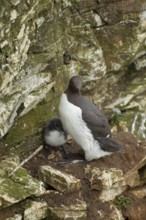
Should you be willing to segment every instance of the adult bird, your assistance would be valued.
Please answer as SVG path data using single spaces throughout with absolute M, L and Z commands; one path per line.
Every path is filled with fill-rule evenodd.
M 81 146 L 85 153 L 85 159 L 88 161 L 94 160 L 116 152 L 123 152 L 123 147 L 119 144 L 112 140 L 110 128 L 108 121 L 104 114 L 93 104 L 84 97 L 82 96 L 80 92 L 82 84 L 82 78 L 78 76 L 73 76 L 70 80 L 67 88 L 61 97 L 59 107 L 59 112 L 60 116 L 63 126 L 76 142 L 77 144 Z
M 44 148 L 50 151 L 51 151 L 52 147 L 59 148 L 57 147 L 61 147 L 61 152 L 63 156 L 63 157 L 67 157 L 67 153 L 63 145 L 66 143 L 67 139 L 67 133 L 64 129 L 61 120 L 58 118 L 54 118 L 47 122 L 47 124 L 43 127 L 42 132 L 42 136 L 43 140 Z

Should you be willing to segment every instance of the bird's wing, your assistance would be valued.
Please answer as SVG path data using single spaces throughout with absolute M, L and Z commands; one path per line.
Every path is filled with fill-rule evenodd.
M 107 137 L 108 135 L 111 136 L 110 128 L 107 120 L 105 116 L 94 104 L 89 101 L 84 97 L 80 95 L 81 96 L 77 96 L 76 99 L 71 99 L 73 97 L 70 97 L 70 100 L 73 104 L 81 108 L 82 112 L 82 117 L 88 127 L 92 132 L 95 139 L 97 139 L 97 137 Z
M 97 139 L 97 137 L 107 137 L 108 135 L 111 136 L 110 128 L 108 122 L 106 118 L 102 113 L 102 112 L 99 111 L 101 110 L 96 109 L 96 111 L 88 111 L 90 110 L 86 111 L 82 110 L 82 115 L 83 119 L 88 127 L 92 132 L 95 139 Z

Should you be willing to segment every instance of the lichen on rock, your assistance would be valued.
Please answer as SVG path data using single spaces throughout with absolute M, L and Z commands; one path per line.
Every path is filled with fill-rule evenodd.
M 22 168 L 18 168 L 20 169 L 10 178 L 8 178 L 8 174 L 16 167 L 17 164 L 18 166 L 18 160 L 17 163 L 15 162 L 14 158 L 9 158 L 8 160 L 6 159 L 1 161 L 0 165 L 1 169 L 0 186 L 0 209 L 14 204 L 28 197 L 33 195 L 38 196 L 46 191 L 45 190 L 43 187 L 41 182 L 36 179 L 32 178 L 28 173 L 26 169 Z
M 59 170 L 52 168 L 54 167 L 49 166 L 45 165 L 47 166 L 41 166 L 38 174 L 41 180 L 45 183 L 52 186 L 53 187 L 58 190 L 62 192 L 66 192 L 75 191 L 79 190 L 81 186 L 80 180 L 71 175 L 68 174 L 64 172 L 59 171 Z

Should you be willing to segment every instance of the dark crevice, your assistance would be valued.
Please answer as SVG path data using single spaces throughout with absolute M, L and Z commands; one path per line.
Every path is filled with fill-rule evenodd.
M 18 108 L 16 112 L 17 114 L 17 118 L 25 108 L 23 101 L 20 106 Z
M 140 176 L 140 181 L 142 181 L 146 180 L 146 165 L 143 166 L 143 167 L 138 170 L 139 178 Z

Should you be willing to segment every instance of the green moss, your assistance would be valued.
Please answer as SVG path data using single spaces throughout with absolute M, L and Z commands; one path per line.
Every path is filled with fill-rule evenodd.
M 113 114 L 109 121 L 109 122 L 111 126 L 111 127 L 115 128 L 116 125 L 116 130 L 122 130 L 127 131 L 127 130 L 131 131 L 131 127 L 132 127 L 133 120 L 137 111 L 136 109 L 134 110 L 133 108 L 132 110 L 126 111 L 121 114 Z
M 34 65 L 35 67 L 36 63 L 38 64 L 39 63 L 43 64 L 41 63 L 47 63 L 48 61 L 49 53 L 46 53 L 32 54 L 31 53 L 27 56 L 29 56 L 29 58 L 26 65 L 28 65 L 29 63 L 30 67 Z
M 22 167 L 21 168 L 17 170 L 15 174 L 11 177 L 14 182 L 18 182 L 22 184 L 22 185 L 25 184 L 23 185 L 27 184 L 30 178 L 30 176 L 28 174 L 27 170 Z
M 13 127 L 10 129 L 8 134 L 5 139 L 5 144 L 12 147 L 19 143 L 23 141 L 29 136 L 30 136 L 39 131 L 39 127 L 41 129 L 43 124 L 48 120 L 53 117 L 57 115 L 57 109 L 59 98 L 54 96 L 53 92 L 49 92 L 52 94 L 49 94 L 47 98 L 49 100 L 44 100 L 44 104 L 43 102 L 39 104 L 36 108 L 32 110 L 27 114 L 19 118 Z M 53 99 L 50 98 L 53 97 Z
M 20 186 L 22 185 L 16 183 L 9 179 L 6 179 L 1 185 L 2 192 L 6 194 L 7 195 L 9 195 L 9 197 L 14 198 L 17 200 L 19 200 L 21 198 L 26 198 L 28 194 L 26 188 L 25 190 L 23 186 Z M 23 187 L 23 189 L 21 188 Z
M 31 195 L 39 195 L 40 193 L 43 189 L 40 188 L 40 181 L 31 177 L 28 173 L 27 170 L 21 167 L 9 178 L 6 176 L 13 171 L 18 164 L 19 157 L 15 157 L 15 159 L 11 158 L 7 158 L 7 159 L 1 161 L 0 166 L 0 183 L 1 181 L 0 188 L 0 199 L 2 202 L 2 204 L 0 204 L 1 207 L 5 207 L 13 204 L 17 202 L 26 198 Z
M 122 196 L 117 197 L 114 202 L 118 209 L 126 208 L 131 202 L 131 199 L 129 197 L 121 195 Z
M 20 92 L 16 91 L 18 92 L 14 92 L 13 94 L 4 96 L 2 99 L 2 100 L 5 104 L 12 100 L 13 100 L 13 96 L 15 100 L 16 95 L 19 95 L 20 97 Z
M 3 200 L 3 202 L 1 208 L 4 207 L 8 206 L 26 198 L 31 195 L 37 194 L 36 193 L 39 189 L 40 185 L 37 183 L 33 182 L 33 179 L 30 183 L 30 180 L 29 180 L 25 182 L 21 182 L 23 181 L 18 182 L 18 178 L 16 182 L 11 180 L 12 179 L 6 179 L 2 181 L 1 180 L 0 190 L 0 194 L 2 198 L 2 195 L 6 196 L 7 200 Z
M 10 39 L 12 40 L 12 44 L 11 47 L 13 45 L 14 46 L 13 40 L 15 39 L 16 41 L 17 37 L 17 34 L 18 36 L 20 29 L 21 31 L 22 24 L 21 26 L 20 20 L 18 17 L 12 25 L 11 24 L 10 33 Z
M 15 168 L 18 163 L 18 161 L 13 161 L 9 158 L 5 158 L 7 159 L 1 161 L 0 166 L 0 177 L 2 178 L 6 177 L 11 170 Z
M 0 87 L 2 85 L 3 81 L 1 74 L 0 77 Z
M 141 82 L 136 83 L 138 84 L 133 84 L 127 89 L 127 93 L 130 92 L 133 94 L 138 95 L 144 93 L 142 92 L 146 92 L 146 81 L 144 80 Z

